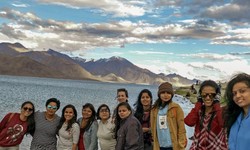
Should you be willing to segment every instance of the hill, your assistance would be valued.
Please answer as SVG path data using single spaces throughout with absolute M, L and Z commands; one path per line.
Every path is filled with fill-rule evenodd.
M 51 49 L 47 51 L 33 51 L 26 48 L 19 43 L 0 43 L 0 52 L 1 56 L 0 63 L 0 74 L 9 75 L 20 75 L 40 77 L 62 78 L 69 79 L 97 80 L 104 82 L 132 83 L 141 84 L 154 84 L 159 85 L 160 83 L 168 81 L 169 82 L 176 86 L 185 86 L 193 84 L 196 80 L 190 80 L 186 78 L 176 74 L 171 74 L 167 75 L 163 74 L 156 74 L 147 69 L 141 68 L 135 65 L 131 62 L 126 59 L 121 57 L 113 56 L 109 58 L 103 58 L 96 60 L 86 61 L 86 59 L 81 58 L 69 57 L 69 56 Z

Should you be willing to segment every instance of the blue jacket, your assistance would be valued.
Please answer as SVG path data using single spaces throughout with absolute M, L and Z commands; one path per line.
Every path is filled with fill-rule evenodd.
M 83 139 L 85 150 L 98 150 L 98 141 L 97 136 L 98 124 L 96 120 L 91 124 L 91 125 L 89 129 L 84 132 Z M 79 118 L 78 121 L 78 123 L 81 123 L 82 122 L 82 118 Z
M 248 114 L 244 119 L 243 116 L 243 112 L 240 114 L 235 122 L 232 126 L 230 130 L 229 139 L 229 149 L 232 150 L 245 150 L 249 149 L 250 135 L 250 109 L 249 107 Z

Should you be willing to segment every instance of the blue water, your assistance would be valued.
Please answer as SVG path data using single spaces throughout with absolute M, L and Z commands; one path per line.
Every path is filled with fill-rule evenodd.
M 88 102 L 93 104 L 96 109 L 103 103 L 108 104 L 113 111 L 118 102 L 115 100 L 116 94 L 116 90 L 119 88 L 127 88 L 129 95 L 129 102 L 132 106 L 135 102 L 140 91 L 146 88 L 152 92 L 154 101 L 157 97 L 157 86 L 149 85 L 126 84 L 110 83 L 106 83 L 94 81 L 78 80 L 53 79 L 49 78 L 26 77 L 14 76 L 8 76 L 0 75 L 0 120 L 9 112 L 20 112 L 20 107 L 23 102 L 28 100 L 32 101 L 35 105 L 35 109 L 41 111 L 45 110 L 45 103 L 47 99 L 54 97 L 61 101 L 61 108 L 57 112 L 58 115 L 61 116 L 61 111 L 63 107 L 67 104 L 73 104 L 76 108 L 78 112 L 78 117 L 81 117 L 81 113 L 82 105 Z M 191 104 L 181 97 L 175 96 L 176 101 L 181 105 L 184 110 L 185 114 L 190 110 Z M 28 150 L 29 148 L 31 137 L 29 136 L 24 138 L 23 142 L 21 145 L 21 150 Z

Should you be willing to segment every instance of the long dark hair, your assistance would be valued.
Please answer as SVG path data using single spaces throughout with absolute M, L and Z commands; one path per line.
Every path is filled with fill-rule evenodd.
M 203 81 L 201 85 L 200 86 L 200 87 L 197 99 L 199 101 L 203 101 L 201 95 L 202 95 L 202 91 L 204 88 L 209 86 L 210 87 L 214 88 L 215 92 L 216 92 L 216 96 L 218 98 L 220 98 L 220 96 L 217 96 L 218 95 L 222 94 L 221 93 L 219 85 L 214 81 L 212 80 L 207 80 Z M 205 111 L 206 107 L 204 104 L 201 108 L 200 117 L 200 129 L 204 128 L 203 127 L 204 120 L 205 116 Z M 213 119 L 214 118 L 216 113 L 213 111 L 210 118 L 207 126 L 208 130 L 209 132 L 211 128 L 211 126 Z M 219 100 L 221 99 L 216 99 Z
M 57 132 L 55 133 L 59 134 L 59 130 L 60 130 L 65 121 L 66 120 L 64 116 L 65 112 L 66 109 L 68 108 L 72 108 L 74 113 L 73 115 L 74 115 L 71 120 L 69 120 L 66 130 L 67 131 L 72 128 L 72 125 L 76 122 L 77 116 L 77 112 L 74 106 L 70 104 L 66 105 L 62 110 L 62 113 L 59 124 L 57 127 Z
M 227 106 L 224 112 L 225 127 L 227 128 L 227 135 L 229 136 L 230 131 L 231 127 L 236 120 L 239 115 L 243 110 L 243 108 L 239 107 L 233 100 L 233 94 L 232 90 L 234 85 L 237 83 L 241 82 L 245 83 L 248 87 L 249 89 L 250 87 L 250 75 L 249 75 L 245 73 L 240 73 L 236 75 L 228 82 L 225 93 L 225 100 L 227 104 Z
M 134 115 L 141 123 L 142 121 L 142 120 L 144 112 L 143 106 L 141 102 L 141 98 L 143 93 L 147 93 L 149 96 L 151 100 L 150 108 L 152 104 L 152 95 L 151 91 L 147 90 L 149 89 L 144 89 L 139 93 L 136 103 L 133 105 L 135 106 L 135 110 L 136 110 Z
M 117 133 L 120 127 L 122 119 L 120 118 L 118 109 L 120 108 L 118 107 L 124 106 L 130 111 L 131 111 L 132 114 L 132 110 L 129 104 L 130 103 L 124 102 L 122 102 L 118 104 L 116 108 L 115 121 L 115 130 L 114 128 L 115 134 L 115 138 L 116 140 L 118 136 Z
M 34 104 L 30 101 L 24 101 L 26 102 L 22 103 L 21 108 L 22 108 L 27 104 L 28 104 L 32 105 L 33 109 L 32 113 L 28 116 L 27 120 L 28 124 L 28 126 L 26 134 L 30 134 L 33 135 L 35 130 L 35 121 L 34 117 L 35 109 Z
M 82 109 L 89 108 L 90 108 L 90 109 L 92 112 L 92 114 L 89 120 L 88 121 L 88 122 L 84 129 L 80 129 L 86 131 L 87 131 L 95 120 L 96 120 L 96 112 L 94 106 L 90 103 L 85 103 L 87 104 L 83 105 Z

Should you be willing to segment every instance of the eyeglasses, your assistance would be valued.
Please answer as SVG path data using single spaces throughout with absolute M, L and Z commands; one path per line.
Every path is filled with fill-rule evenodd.
M 216 95 L 216 93 L 206 93 L 201 95 L 202 99 L 208 98 L 207 97 L 208 95 L 210 99 L 214 99 Z
M 49 105 L 46 107 L 49 109 L 57 110 L 57 106 L 53 106 Z
M 31 112 L 32 110 L 33 112 L 33 108 L 23 107 L 23 110 Z

